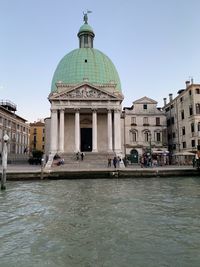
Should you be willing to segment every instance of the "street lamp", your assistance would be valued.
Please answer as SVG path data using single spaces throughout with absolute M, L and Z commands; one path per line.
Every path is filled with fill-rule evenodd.
M 2 160 L 2 169 L 1 184 L 1 190 L 5 190 L 6 188 L 5 183 L 6 185 L 6 179 L 7 163 L 7 144 L 9 140 L 9 137 L 6 133 L 3 137 L 4 144 L 3 145 Z

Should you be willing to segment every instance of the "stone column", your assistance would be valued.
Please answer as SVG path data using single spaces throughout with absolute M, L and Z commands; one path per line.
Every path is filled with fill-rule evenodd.
M 51 152 L 53 153 L 57 152 L 58 146 L 58 115 L 57 110 L 51 110 Z
M 113 151 L 112 142 L 112 114 L 111 110 L 108 110 L 107 117 L 107 128 L 108 144 L 108 152 L 109 152 Z
M 64 111 L 62 108 L 60 111 L 60 117 L 59 132 L 59 150 L 60 152 L 64 152 Z
M 114 149 L 115 153 L 121 153 L 121 127 L 120 114 L 120 110 L 114 110 Z
M 80 151 L 80 116 L 79 109 L 76 109 L 75 112 L 75 150 L 76 152 Z
M 96 152 L 98 151 L 97 146 L 97 110 L 94 109 L 92 112 L 92 152 Z

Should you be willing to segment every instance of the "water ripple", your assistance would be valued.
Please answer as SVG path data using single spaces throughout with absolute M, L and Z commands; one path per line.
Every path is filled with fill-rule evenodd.
M 0 242 L 1 248 L 0 253 L 1 261 L 0 266 L 18 267 L 47 266 L 67 266 L 71 267 L 100 266 L 109 267 L 148 266 L 193 267 L 200 266 L 200 256 L 199 252 L 200 242 L 200 180 L 196 178 L 183 178 L 169 179 L 164 179 L 82 180 L 43 181 L 39 182 L 8 182 L 6 192 L 0 192 Z

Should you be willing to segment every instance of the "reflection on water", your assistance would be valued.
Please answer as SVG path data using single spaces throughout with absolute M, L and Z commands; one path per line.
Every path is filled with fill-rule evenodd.
M 161 266 L 200 267 L 200 179 L 196 178 L 156 179 L 96 180 L 67 180 L 32 182 L 7 182 L 7 191 L 0 193 L 0 266 L 18 267 L 41 266 L 93 267 L 100 266 L 107 267 L 146 266 L 150 267 Z

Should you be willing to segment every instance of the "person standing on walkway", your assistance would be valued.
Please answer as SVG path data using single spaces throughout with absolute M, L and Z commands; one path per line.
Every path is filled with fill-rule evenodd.
M 82 151 L 81 155 L 81 159 L 83 162 L 84 157 L 84 153 Z
M 108 167 L 111 167 L 111 158 L 109 156 L 108 161 Z
M 114 156 L 113 161 L 114 168 L 116 168 L 117 162 L 117 157 L 115 157 Z

